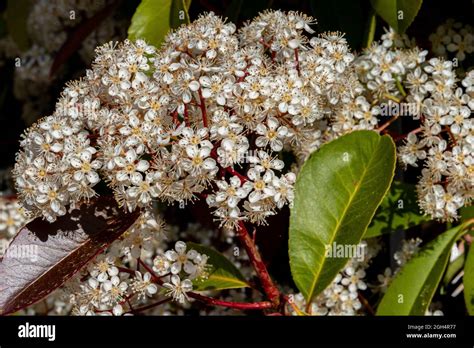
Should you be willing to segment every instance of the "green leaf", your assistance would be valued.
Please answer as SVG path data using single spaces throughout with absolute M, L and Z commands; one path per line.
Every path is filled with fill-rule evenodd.
M 447 231 L 443 233 L 423 247 L 397 274 L 388 288 L 377 309 L 377 315 L 424 315 L 431 301 L 441 279 L 449 259 L 450 251 L 453 244 L 460 235 L 463 230 L 463 224 Z
M 467 310 L 470 316 L 474 316 L 474 248 L 471 244 L 467 257 L 464 269 L 463 283 L 464 287 L 464 296 Z
M 375 36 L 376 26 L 377 21 L 376 20 L 376 14 L 372 9 L 371 11 L 368 22 L 366 26 L 366 28 L 365 39 L 363 43 L 365 45 L 362 47 L 366 48 L 370 47 L 373 41 Z
M 29 46 L 29 36 L 27 30 L 27 20 L 31 4 L 30 0 L 8 0 L 7 6 L 5 14 L 8 33 L 13 39 L 17 45 L 20 50 L 25 51 Z
M 190 249 L 193 249 L 202 254 L 206 254 L 209 258 L 207 263 L 211 266 L 209 270 L 209 277 L 205 280 L 197 280 L 193 281 L 194 290 L 198 291 L 209 290 L 218 290 L 238 288 L 248 287 L 249 286 L 245 279 L 238 269 L 224 256 L 220 253 L 211 248 L 197 244 L 188 242 L 187 244 Z
M 395 145 L 389 136 L 381 136 L 373 131 L 356 131 L 339 138 L 325 145 L 318 151 L 312 154 L 300 171 L 295 186 L 295 200 L 290 216 L 289 249 L 291 272 L 296 285 L 308 301 L 314 296 L 326 288 L 351 256 L 344 258 L 327 257 L 326 248 L 335 245 L 348 246 L 359 244 L 376 210 L 390 186 L 394 174 L 395 162 Z
M 462 269 L 464 264 L 465 255 L 461 253 L 458 257 L 448 264 L 442 283 L 444 287 L 447 287 L 449 284 Z
M 131 24 L 128 30 L 128 38 L 131 40 L 144 39 L 148 43 L 158 47 L 164 40 L 170 30 L 176 28 L 185 23 L 189 23 L 189 16 L 188 11 L 192 0 L 142 0 L 131 20 Z
M 179 27 L 183 24 L 190 24 L 190 19 L 188 11 L 191 4 L 191 0 L 173 0 L 172 2 L 170 16 L 170 27 L 174 29 Z
M 465 222 L 469 220 L 474 218 L 474 205 L 470 205 L 472 206 L 463 206 L 460 210 L 460 220 L 461 222 Z
M 412 23 L 421 7 L 423 0 L 371 0 L 372 6 L 379 16 L 393 28 L 397 33 L 403 34 Z
M 390 190 L 384 198 L 374 218 L 368 228 L 364 238 L 369 238 L 391 233 L 397 230 L 405 230 L 410 227 L 418 225 L 423 222 L 431 220 L 430 218 L 419 213 L 419 207 L 417 201 L 416 186 L 397 181 L 393 181 Z

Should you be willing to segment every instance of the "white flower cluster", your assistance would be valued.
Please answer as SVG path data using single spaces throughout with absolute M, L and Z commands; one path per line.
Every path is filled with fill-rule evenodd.
M 390 267 L 385 268 L 384 272 L 377 275 L 377 281 L 379 283 L 373 286 L 375 292 L 380 292 L 385 293 L 393 278 L 400 270 L 419 250 L 419 246 L 423 241 L 419 238 L 413 238 L 411 239 L 404 239 L 400 249 L 394 253 L 393 257 L 397 265 L 393 272 Z
M 394 258 L 399 267 L 393 272 L 396 274 L 400 268 L 404 266 L 419 250 L 419 246 L 423 241 L 419 238 L 414 238 L 407 240 L 403 239 L 401 249 L 394 254 Z
M 9 241 L 27 221 L 27 218 L 22 207 L 16 199 L 8 199 L 0 197 L 0 241 Z
M 179 241 L 175 243 L 175 248 L 156 255 L 153 261 L 153 274 L 149 272 L 134 271 L 124 266 L 129 265 L 125 258 L 115 258 L 112 252 L 99 256 L 95 261 L 89 264 L 87 274 L 68 283 L 70 297 L 69 302 L 73 305 L 72 314 L 79 315 L 117 315 L 132 314 L 142 304 L 149 304 L 159 292 L 159 288 L 163 289 L 162 293 L 180 303 L 184 303 L 188 299 L 187 295 L 193 288 L 192 279 L 206 279 L 209 266 L 207 262 L 208 256 L 197 252 L 192 249 L 188 250 L 184 242 Z
M 186 244 L 181 241 L 177 241 L 174 248 L 156 256 L 153 261 L 153 268 L 159 276 L 170 275 L 169 280 L 162 285 L 166 288 L 166 295 L 172 297 L 176 302 L 184 303 L 188 298 L 186 293 L 193 290 L 192 280 L 205 280 L 209 276 L 208 272 L 210 265 L 207 263 L 208 259 L 207 255 L 199 253 L 193 249 L 187 250 Z
M 115 257 L 125 258 L 129 262 L 136 262 L 137 259 L 147 257 L 151 257 L 154 253 L 156 248 L 161 246 L 162 240 L 166 238 L 167 228 L 164 221 L 151 209 L 142 212 L 131 228 L 130 228 L 115 241 L 109 248 L 109 253 Z
M 342 108 L 355 92 L 353 86 L 354 72 L 347 68 L 353 57 L 341 35 L 330 34 L 314 38 L 308 43 L 303 31 L 310 32 L 311 18 L 292 12 L 286 14 L 278 11 L 264 13 L 237 33 L 234 25 L 225 23 L 213 14 L 204 15 L 190 25 L 170 34 L 160 51 L 139 40 L 135 43 L 127 41 L 120 45 L 108 44 L 99 48 L 93 66 L 84 79 L 70 83 L 65 89 L 53 115 L 45 118 L 29 129 L 23 141 L 15 169 L 17 188 L 27 209 L 52 221 L 65 212 L 65 205 L 96 195 L 93 187 L 103 178 L 113 190 L 118 202 L 130 210 L 148 206 L 155 197 L 170 202 L 185 202 L 204 195 L 223 226 L 233 227 L 241 220 L 262 223 L 279 208 L 292 200 L 295 176 L 292 172 L 282 173 L 284 165 L 276 156 L 285 147 L 301 150 L 299 145 L 319 135 L 317 121 L 332 114 L 331 109 Z M 361 100 L 357 104 L 363 109 L 368 106 Z
M 404 145 L 399 147 L 399 158 L 403 165 L 417 166 L 419 162 L 423 162 L 424 166 L 418 186 L 419 204 L 424 212 L 439 220 L 451 220 L 457 218 L 457 211 L 463 206 L 470 205 L 473 197 L 474 171 L 473 153 L 474 137 L 473 133 L 474 125 L 471 115 L 474 105 L 473 93 L 474 71 L 469 72 L 460 85 L 458 85 L 452 62 L 437 58 L 425 60 L 427 51 L 421 51 L 417 48 L 409 49 L 397 49 L 386 44 L 375 44 L 356 60 L 361 80 L 377 100 L 394 100 L 399 109 L 394 115 L 383 115 L 395 117 L 408 116 L 420 120 L 420 127 L 409 132 Z M 408 112 L 404 112 L 403 105 L 407 105 Z
M 432 51 L 438 56 L 448 58 L 449 54 L 453 55 L 459 62 L 464 61 L 467 55 L 474 53 L 474 35 L 472 25 L 464 25 L 463 23 L 457 22 L 453 19 L 449 19 L 444 23 L 437 27 L 436 31 L 429 36 L 432 46 Z
M 416 45 L 415 39 L 410 37 L 406 34 L 401 34 L 396 32 L 393 28 L 389 27 L 388 29 L 384 28 L 385 33 L 381 37 L 382 42 L 383 46 L 388 48 L 392 47 L 399 48 L 414 48 Z

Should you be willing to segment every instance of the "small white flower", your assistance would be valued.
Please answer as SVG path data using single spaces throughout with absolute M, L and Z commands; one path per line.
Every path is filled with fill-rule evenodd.
M 235 208 L 241 199 L 245 198 L 249 192 L 242 186 L 241 180 L 236 176 L 234 176 L 229 179 L 229 184 L 225 181 L 221 180 L 215 182 L 219 189 L 216 193 L 215 197 L 215 201 L 218 203 L 226 202 L 227 205 L 231 208 Z
M 244 188 L 248 189 L 252 188 L 252 191 L 249 195 L 248 199 L 250 203 L 254 203 L 259 201 L 265 198 L 274 196 L 277 193 L 272 183 L 273 175 L 271 172 L 266 172 L 262 177 L 260 173 L 255 169 L 251 169 L 246 173 L 251 182 L 247 182 L 244 184 Z
M 137 154 L 134 149 L 130 149 L 125 153 L 125 157 L 120 156 L 115 158 L 115 163 L 119 168 L 116 174 L 116 179 L 120 182 L 129 183 L 127 182 L 137 183 L 141 183 L 143 177 L 141 173 L 145 172 L 149 167 L 148 161 L 144 160 L 137 160 Z
M 175 242 L 175 250 L 169 250 L 165 252 L 166 258 L 172 263 L 170 269 L 172 274 L 179 274 L 183 268 L 186 273 L 190 274 L 194 272 L 195 266 L 192 260 L 194 260 L 198 254 L 195 250 L 191 249 L 191 250 L 186 251 L 187 247 L 185 243 L 181 241 Z
M 168 289 L 166 295 L 172 297 L 176 301 L 180 303 L 184 303 L 188 298 L 186 293 L 192 291 L 193 287 L 191 280 L 187 279 L 182 280 L 178 275 L 174 274 L 171 277 L 171 281 L 163 284 L 163 288 L 164 287 Z
M 280 160 L 275 157 L 272 158 L 267 152 L 260 150 L 257 152 L 257 156 L 249 156 L 248 161 L 253 164 L 255 169 L 260 172 L 263 173 L 268 171 L 273 172 L 273 170 L 281 171 L 284 166 L 284 162 Z
M 288 131 L 287 127 L 283 126 L 280 126 L 278 120 L 272 116 L 267 119 L 267 127 L 263 124 L 258 124 L 256 130 L 257 134 L 261 135 L 256 139 L 256 145 L 259 147 L 266 147 L 269 143 L 271 149 L 276 152 L 281 151 L 283 147 L 283 143 L 282 139 L 287 135 Z
M 212 172 L 217 171 L 216 162 L 213 158 L 209 157 L 212 149 L 206 146 L 202 147 L 195 145 L 186 145 L 186 153 L 189 158 L 183 159 L 182 165 L 185 170 L 193 174 L 203 173 L 203 171 Z
M 133 291 L 138 294 L 138 298 L 141 299 L 152 296 L 157 293 L 158 290 L 157 285 L 151 282 L 151 274 L 147 272 L 143 275 L 138 271 L 135 272 L 135 277 L 132 282 L 131 286 Z
M 362 279 L 365 277 L 365 271 L 362 269 L 355 270 L 354 267 L 347 267 L 344 271 L 346 277 L 342 277 L 341 284 L 347 286 L 350 292 L 356 292 L 359 290 L 364 290 L 368 287 Z
M 153 263 L 153 269 L 159 276 L 163 276 L 169 273 L 171 264 L 170 261 L 165 255 L 159 254 L 154 258 Z

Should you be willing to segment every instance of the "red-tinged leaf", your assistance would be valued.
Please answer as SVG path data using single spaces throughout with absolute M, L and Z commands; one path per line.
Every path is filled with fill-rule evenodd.
M 56 55 L 50 70 L 49 76 L 52 77 L 59 69 L 81 46 L 83 42 L 101 23 L 105 19 L 109 16 L 117 4 L 113 3 L 103 8 L 93 16 L 80 23 L 68 36 L 67 40 L 61 47 Z
M 118 207 L 114 199 L 99 197 L 74 209 L 70 208 L 68 214 L 59 218 L 52 224 L 39 218 L 32 221 L 20 230 L 10 244 L 0 264 L 0 314 L 5 315 L 19 310 L 39 301 L 51 292 L 60 286 L 95 256 L 102 251 L 112 242 L 123 234 L 135 221 L 141 212 L 126 213 Z

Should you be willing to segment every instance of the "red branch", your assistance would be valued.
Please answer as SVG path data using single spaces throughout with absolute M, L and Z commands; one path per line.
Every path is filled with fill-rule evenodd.
M 264 291 L 267 296 L 272 303 L 274 307 L 278 307 L 280 303 L 280 293 L 278 289 L 273 282 L 267 270 L 265 265 L 262 260 L 261 256 L 247 230 L 243 222 L 241 220 L 239 223 L 239 227 L 237 230 L 237 235 L 239 239 L 245 248 L 253 267 L 255 270 L 259 278 Z
M 178 111 L 176 111 L 178 110 L 174 111 L 172 115 L 174 124 L 179 125 L 178 115 Z
M 399 118 L 398 114 L 397 116 L 394 116 L 386 122 L 376 129 L 380 134 L 383 131 Z
M 244 302 L 233 302 L 220 300 L 205 296 L 192 292 L 187 294 L 188 296 L 206 304 L 211 305 L 220 306 L 237 309 L 244 310 L 262 310 L 272 308 L 272 303 L 267 301 L 261 302 L 248 303 Z
M 249 180 L 247 177 L 239 173 L 232 168 L 230 167 L 226 167 L 225 170 L 230 174 L 234 176 L 236 176 L 241 180 L 242 184 Z
M 191 126 L 190 125 L 189 121 L 188 112 L 187 106 L 188 105 L 184 104 L 184 122 L 187 127 Z
M 300 69 L 299 58 L 298 49 L 296 48 L 294 49 L 295 63 L 296 69 L 298 73 L 298 76 L 301 76 Z
M 198 92 L 199 94 L 200 102 L 199 106 L 201 110 L 203 123 L 204 127 L 208 128 L 207 116 L 207 112 L 204 97 L 203 99 L 201 88 L 199 88 Z
M 131 310 L 125 313 L 131 313 L 135 314 L 145 310 L 153 308 L 168 302 L 172 300 L 171 298 L 167 298 L 165 299 L 148 305 L 133 309 L 132 307 Z
M 272 303 L 268 302 L 244 303 L 246 302 L 234 302 L 224 301 L 201 295 L 197 293 L 193 292 L 188 292 L 187 295 L 188 296 L 206 304 L 226 307 L 243 310 L 260 310 L 267 309 L 272 307 Z M 148 265 L 139 258 L 138 261 L 151 275 L 153 281 L 160 285 L 164 284 L 163 283 L 162 279 L 160 279 Z M 135 311 L 144 309 L 137 308 Z

